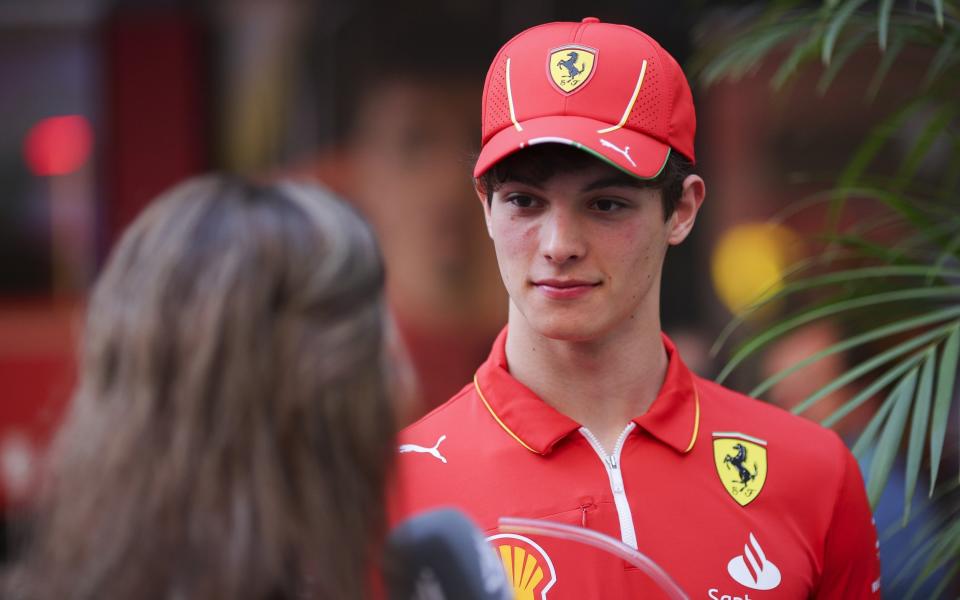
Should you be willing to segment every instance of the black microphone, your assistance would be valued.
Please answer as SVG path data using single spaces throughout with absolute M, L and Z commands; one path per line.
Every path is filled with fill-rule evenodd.
M 477 527 L 460 511 L 448 508 L 429 511 L 408 519 L 392 530 L 387 539 L 387 577 L 390 600 L 428 599 L 433 600 L 511 600 L 514 592 L 508 581 L 501 561 Z

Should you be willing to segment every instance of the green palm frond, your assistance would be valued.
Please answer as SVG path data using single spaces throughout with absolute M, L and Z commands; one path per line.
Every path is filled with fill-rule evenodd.
M 827 22 L 827 26 L 823 36 L 822 44 L 821 59 L 825 65 L 829 65 L 833 54 L 833 49 L 837 39 L 844 27 L 853 15 L 856 10 L 866 3 L 867 0 L 847 0 L 838 5 L 836 10 L 832 11 Z
M 741 312 L 721 332 L 711 352 L 727 351 L 729 358 L 716 379 L 722 381 L 745 367 L 774 343 L 800 327 L 821 320 L 844 320 L 852 333 L 753 385 L 752 395 L 762 396 L 792 375 L 821 360 L 857 349 L 863 356 L 792 408 L 801 414 L 826 397 L 849 386 L 848 398 L 821 422 L 832 427 L 872 400 L 876 407 L 852 448 L 867 465 L 866 480 L 869 500 L 876 504 L 894 469 L 903 469 L 902 528 L 923 513 L 932 521 L 910 540 L 911 554 L 900 572 L 915 574 L 913 579 L 894 578 L 896 597 L 914 597 L 929 580 L 936 581 L 935 598 L 960 576 L 960 480 L 942 474 L 947 455 L 948 419 L 957 402 L 960 347 L 960 102 L 960 0 L 898 1 L 824 0 L 818 7 L 791 1 L 770 3 L 769 9 L 742 21 L 736 33 L 703 49 L 698 78 L 705 84 L 758 72 L 761 64 L 775 60 L 769 79 L 773 90 L 782 90 L 803 69 L 820 69 L 815 90 L 823 96 L 856 55 L 876 58 L 872 78 L 863 90 L 866 103 L 878 98 L 886 81 L 919 49 L 926 49 L 929 62 L 921 68 L 922 82 L 912 97 L 875 123 L 831 180 L 831 187 L 795 205 L 793 213 L 822 205 L 827 211 L 827 225 L 816 239 L 823 251 L 791 268 L 776 289 Z M 869 203 L 879 209 L 863 222 L 846 226 L 844 218 L 850 202 Z M 784 305 L 800 307 L 770 322 L 771 307 Z M 913 497 L 928 478 L 927 501 L 922 507 Z M 928 167 L 935 155 L 946 166 L 933 178 Z M 760 321 L 763 329 L 746 336 L 744 332 Z M 893 169 L 888 166 L 891 154 L 902 157 Z
M 718 382 L 723 382 L 732 371 L 745 360 L 770 343 L 802 325 L 836 315 L 843 312 L 857 309 L 868 308 L 887 303 L 920 300 L 947 299 L 956 299 L 960 302 L 960 286 L 941 286 L 912 289 L 902 289 L 861 296 L 824 304 L 802 312 L 774 325 L 745 342 L 737 351 L 717 377 Z
M 905 471 L 906 478 L 904 504 L 904 511 L 902 521 L 905 525 L 909 521 L 909 517 L 918 477 L 920 471 L 922 454 L 927 435 L 927 430 L 931 408 L 935 358 L 936 352 L 935 348 L 930 347 L 925 354 L 922 364 L 916 395 L 914 400 Z
M 931 466 L 930 487 L 930 495 L 932 495 L 936 484 L 946 432 L 948 415 L 953 397 L 954 388 L 957 377 L 958 365 L 958 357 L 960 349 L 960 326 L 953 329 L 940 353 L 940 360 L 937 372 L 937 383 L 930 437 L 930 462 Z

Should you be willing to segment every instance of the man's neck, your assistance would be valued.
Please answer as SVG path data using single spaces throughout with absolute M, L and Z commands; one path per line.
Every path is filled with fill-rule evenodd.
M 596 340 L 577 342 L 549 339 L 532 330 L 524 317 L 511 306 L 508 335 L 505 348 L 510 373 L 551 406 L 583 425 L 596 435 L 606 450 L 610 452 L 620 434 L 632 418 L 644 413 L 655 399 L 665 377 L 668 361 L 661 337 L 658 318 L 651 323 L 622 330 Z

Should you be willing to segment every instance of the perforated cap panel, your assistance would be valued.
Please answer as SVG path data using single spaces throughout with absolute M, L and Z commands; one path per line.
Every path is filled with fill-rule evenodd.
M 653 39 L 632 27 L 586 20 L 581 23 L 550 23 L 526 30 L 505 44 L 491 66 L 484 89 L 482 157 L 487 165 L 530 144 L 551 140 L 578 146 L 639 177 L 647 178 L 655 175 L 664 162 L 667 146 L 693 160 L 695 121 L 693 101 L 686 78 L 676 61 Z M 512 125 L 510 98 L 520 130 Z M 487 151 L 487 145 L 495 139 L 495 147 Z M 510 62 L 509 83 L 507 77 L 507 58 Z

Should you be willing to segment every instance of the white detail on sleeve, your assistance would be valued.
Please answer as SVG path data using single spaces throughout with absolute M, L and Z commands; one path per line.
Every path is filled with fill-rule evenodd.
M 440 436 L 435 445 L 430 448 L 414 444 L 404 444 L 399 447 L 399 453 L 410 453 L 408 452 L 425 453 L 430 454 L 445 464 L 447 463 L 447 459 L 441 455 L 438 449 L 440 444 L 446 439 L 446 434 Z

